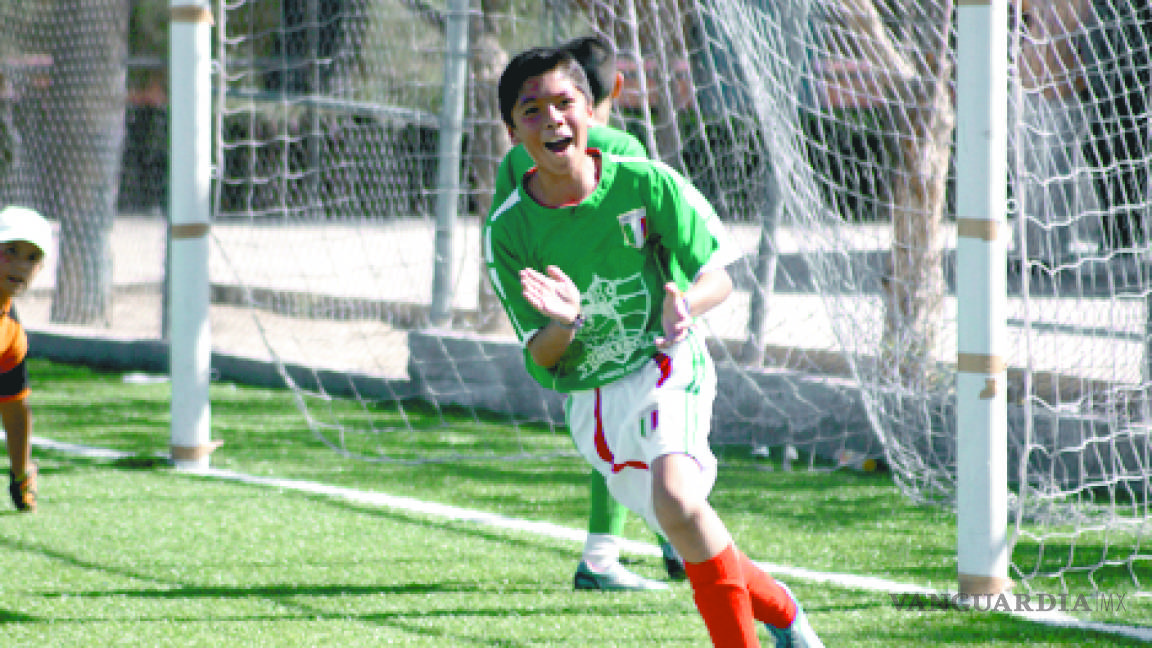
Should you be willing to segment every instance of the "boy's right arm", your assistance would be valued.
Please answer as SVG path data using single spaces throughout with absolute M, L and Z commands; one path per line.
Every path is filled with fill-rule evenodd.
M 537 272 L 531 269 L 533 264 L 523 256 L 523 246 L 506 225 L 504 217 L 494 218 L 490 215 L 485 224 L 481 239 L 490 282 L 501 303 L 518 338 L 527 347 L 542 330 L 549 327 L 549 316 L 542 313 L 538 307 L 529 302 L 525 295 L 523 274 Z
M 556 266 L 547 266 L 547 276 L 531 268 L 525 268 L 520 273 L 523 298 L 538 312 L 548 318 L 547 323 L 527 342 L 526 347 L 534 362 L 544 368 L 551 368 L 560 360 L 574 339 L 582 323 L 581 296 L 579 291 L 567 275 Z

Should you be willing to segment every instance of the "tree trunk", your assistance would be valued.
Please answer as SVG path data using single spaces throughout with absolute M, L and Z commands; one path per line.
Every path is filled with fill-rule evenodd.
M 942 321 L 945 286 L 943 275 L 943 223 L 946 181 L 951 148 L 950 141 L 954 118 L 945 83 L 941 83 L 931 99 L 936 108 L 926 106 L 909 113 L 909 123 L 914 126 L 915 137 L 903 139 L 898 151 L 901 168 L 893 189 L 891 271 L 885 282 L 887 299 L 884 337 L 886 358 L 902 384 L 911 387 L 926 387 L 931 380 Z
M 886 306 L 883 359 L 888 378 L 914 390 L 928 387 L 934 379 L 937 347 L 941 330 L 945 288 L 943 269 L 943 218 L 955 115 L 951 89 L 953 63 L 948 50 L 952 11 L 951 3 L 942 2 L 927 8 L 908 2 L 902 15 L 907 17 L 906 37 L 916 55 L 912 63 L 915 71 L 908 83 L 898 86 L 900 109 L 890 124 L 902 125 L 896 150 L 899 163 L 892 176 L 892 241 L 890 273 L 884 278 Z
M 42 126 L 53 134 L 47 139 L 42 164 L 48 184 L 46 189 L 47 215 L 56 217 L 60 224 L 56 292 L 51 311 L 52 323 L 111 325 L 112 274 L 111 237 L 115 216 L 124 133 L 127 30 L 130 7 L 127 0 L 110 0 L 98 3 L 87 0 L 61 0 L 56 6 L 50 37 L 52 60 L 46 115 L 53 121 Z

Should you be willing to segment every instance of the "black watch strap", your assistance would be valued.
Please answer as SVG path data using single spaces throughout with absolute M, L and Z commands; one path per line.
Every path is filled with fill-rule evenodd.
M 568 324 L 555 320 L 552 321 L 559 327 L 567 330 L 578 331 L 582 328 L 586 321 L 585 317 L 582 313 L 577 315 L 575 319 L 569 324 Z

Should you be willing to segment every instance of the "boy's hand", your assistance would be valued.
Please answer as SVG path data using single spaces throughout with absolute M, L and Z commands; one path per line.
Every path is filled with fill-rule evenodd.
M 526 268 L 520 271 L 523 297 L 539 312 L 565 326 L 570 326 L 580 314 L 580 292 L 570 278 L 556 266 L 552 265 L 546 267 L 547 275 L 541 273 L 532 268 Z
M 665 336 L 656 338 L 655 342 L 659 348 L 666 348 L 686 337 L 693 321 L 682 291 L 674 283 L 668 282 L 665 286 L 665 294 L 662 312 L 662 323 Z

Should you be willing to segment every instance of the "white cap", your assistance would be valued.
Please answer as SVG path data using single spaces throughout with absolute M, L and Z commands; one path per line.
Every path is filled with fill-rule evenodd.
M 52 231 L 50 224 L 35 210 L 20 206 L 9 206 L 0 211 L 0 242 L 21 241 L 26 241 L 35 245 L 46 255 L 51 251 Z

